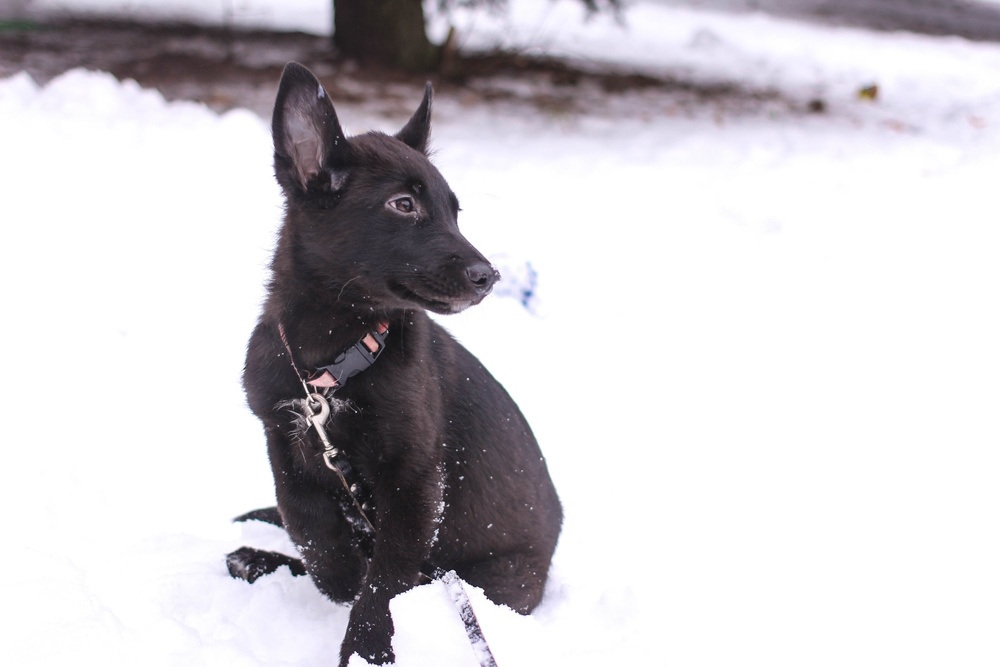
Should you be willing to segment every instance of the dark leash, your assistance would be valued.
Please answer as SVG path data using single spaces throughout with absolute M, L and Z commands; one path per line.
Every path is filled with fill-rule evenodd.
M 328 398 L 321 393 L 311 390 L 309 386 L 336 391 L 350 378 L 372 366 L 384 349 L 388 330 L 387 323 L 381 322 L 356 343 L 338 356 L 331 364 L 318 368 L 316 372 L 306 375 L 299 370 L 282 324 L 278 325 L 280 338 L 289 356 L 290 363 L 301 383 L 306 397 L 301 403 L 304 415 L 310 427 L 314 428 L 323 446 L 322 458 L 326 466 L 336 474 L 349 501 L 342 509 L 356 536 L 364 542 L 374 541 L 375 529 L 357 495 L 361 487 L 348 481 L 354 472 L 348 461 L 330 441 L 325 426 L 331 414 Z M 462 582 L 454 570 L 446 570 L 425 562 L 419 574 L 429 580 L 437 580 L 443 583 L 465 627 L 468 638 L 481 667 L 498 667 Z

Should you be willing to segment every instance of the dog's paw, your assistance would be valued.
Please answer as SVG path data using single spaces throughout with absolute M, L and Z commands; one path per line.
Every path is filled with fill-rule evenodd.
M 350 661 L 350 657 L 354 655 L 358 655 L 362 657 L 368 665 L 390 665 L 395 663 L 395 657 L 391 647 L 384 652 L 377 655 L 370 655 L 366 656 L 361 653 L 356 651 L 349 654 L 347 658 L 341 660 L 338 667 L 347 667 Z
M 242 547 L 227 555 L 226 560 L 227 569 L 232 577 L 252 583 L 262 576 L 273 573 L 281 566 L 288 566 L 294 576 L 301 576 L 307 573 L 302 561 L 280 553 L 261 550 L 250 547 Z
M 366 604 L 363 596 L 353 606 L 344 640 L 341 647 L 341 658 L 340 667 L 346 667 L 351 656 L 357 654 L 370 664 L 381 665 L 395 663 L 395 656 L 391 644 L 394 628 L 387 608 L 383 611 Z
M 234 523 L 244 522 L 254 520 L 274 525 L 279 527 L 283 527 L 283 521 L 278 511 L 277 507 L 269 507 L 251 511 L 236 517 L 233 520 Z
M 356 654 L 360 656 L 370 665 L 386 665 L 395 663 L 395 656 L 391 645 L 383 649 L 379 649 L 371 651 L 357 650 L 351 650 L 351 652 L 346 654 L 346 657 L 341 659 L 340 667 L 348 667 L 350 657 Z M 342 656 L 346 650 L 342 648 Z

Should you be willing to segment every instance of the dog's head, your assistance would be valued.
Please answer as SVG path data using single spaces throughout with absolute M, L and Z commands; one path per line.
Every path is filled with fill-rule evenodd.
M 432 92 L 429 83 L 422 103 L 404 127 L 393 136 L 375 132 L 347 138 L 325 89 L 307 68 L 292 62 L 284 70 L 276 100 L 272 125 L 275 173 L 286 197 L 286 218 L 279 250 L 288 256 L 276 256 L 275 271 L 331 301 L 384 310 L 419 307 L 440 313 L 456 313 L 483 300 L 500 276 L 492 266 L 461 234 L 457 225 L 458 199 L 427 156 Z

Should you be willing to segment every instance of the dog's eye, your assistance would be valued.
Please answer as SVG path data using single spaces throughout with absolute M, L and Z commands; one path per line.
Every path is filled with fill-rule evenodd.
M 414 212 L 416 207 L 413 199 L 408 196 L 401 196 L 388 202 L 387 205 L 400 212 L 406 214 Z

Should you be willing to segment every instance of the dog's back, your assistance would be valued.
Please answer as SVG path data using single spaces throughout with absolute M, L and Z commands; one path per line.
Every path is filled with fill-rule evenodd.
M 249 345 L 244 379 L 249 405 L 264 423 L 281 520 L 301 553 L 305 568 L 322 591 L 336 601 L 355 601 L 341 654 L 342 665 L 355 652 L 376 663 L 392 659 L 389 599 L 417 583 L 426 564 L 454 571 L 498 602 L 526 614 L 540 602 L 563 515 L 538 444 L 517 405 L 478 360 L 426 315 L 425 309 L 448 315 L 478 303 L 488 294 L 499 275 L 457 229 L 458 200 L 425 155 L 430 117 L 430 95 L 399 134 L 345 137 L 324 90 L 306 69 L 291 64 L 283 77 L 274 111 L 275 170 L 286 196 L 286 215 L 274 258 L 267 302 Z M 361 344 L 378 351 L 377 361 L 359 375 L 303 387 L 303 379 L 313 369 L 326 368 Z M 305 428 L 290 406 L 310 392 L 324 392 L 334 411 L 323 430 L 332 445 L 324 451 L 315 428 Z M 346 494 L 375 528 L 370 536 L 360 535 Z M 350 492 L 343 485 L 344 470 L 355 479 Z

